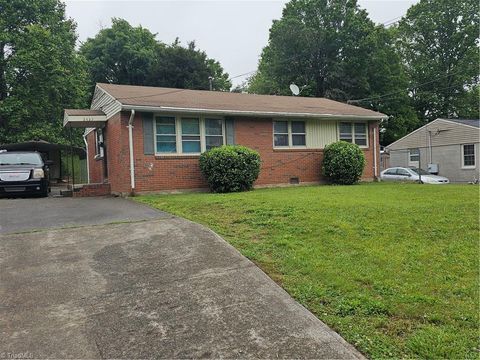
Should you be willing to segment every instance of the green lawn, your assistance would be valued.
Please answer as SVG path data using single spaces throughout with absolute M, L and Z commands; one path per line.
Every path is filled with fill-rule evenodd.
M 206 225 L 222 236 L 253 261 L 295 298 L 369 357 L 460 358 L 479 358 L 479 187 L 471 185 L 455 185 L 439 186 L 429 185 L 376 183 L 351 186 L 319 186 L 266 189 L 234 194 L 211 194 L 203 193 L 172 195 L 142 196 L 135 199 L 152 206 Z

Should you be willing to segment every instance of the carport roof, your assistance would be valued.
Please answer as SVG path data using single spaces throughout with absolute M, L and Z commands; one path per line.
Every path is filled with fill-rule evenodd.
M 85 157 L 85 149 L 79 147 L 61 144 L 57 144 L 48 142 L 43 140 L 32 140 L 27 142 L 4 144 L 0 144 L 0 150 L 15 151 L 32 151 L 45 152 L 55 150 L 61 150 L 72 151 L 77 155 Z

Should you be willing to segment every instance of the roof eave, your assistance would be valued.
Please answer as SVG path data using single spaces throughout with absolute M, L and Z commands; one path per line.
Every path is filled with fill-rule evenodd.
M 288 112 L 276 112 L 252 111 L 220 109 L 188 108 L 161 106 L 154 106 L 134 105 L 122 104 L 122 110 L 132 110 L 154 112 L 185 113 L 208 114 L 212 114 L 228 116 L 244 116 L 267 117 L 278 117 L 301 118 L 308 118 L 327 119 L 334 120 L 338 119 L 353 120 L 381 120 L 389 118 L 384 114 L 378 113 L 378 115 L 363 115 L 341 114 L 326 114 L 310 113 Z

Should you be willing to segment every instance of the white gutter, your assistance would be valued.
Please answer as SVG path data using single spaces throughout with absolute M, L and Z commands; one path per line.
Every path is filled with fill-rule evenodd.
M 352 120 L 378 120 L 387 119 L 388 115 L 347 115 L 329 114 L 307 113 L 285 112 L 273 112 L 255 111 L 233 110 L 223 109 L 225 110 L 213 109 L 191 108 L 172 107 L 164 106 L 152 106 L 130 105 L 123 105 L 121 110 L 134 110 L 150 112 L 159 111 L 174 113 L 200 113 L 217 114 L 233 116 L 242 116 L 273 117 L 277 116 L 285 117 L 308 118 L 330 119 L 335 120 L 335 119 Z
M 88 143 L 86 139 L 86 134 L 83 135 L 83 140 L 85 144 L 86 150 L 86 155 L 87 173 L 87 184 L 91 183 L 90 182 L 90 175 L 89 162 L 89 158 Z
M 130 169 L 131 194 L 132 193 L 133 195 L 135 188 L 135 176 L 134 163 L 133 142 L 133 121 L 135 113 L 135 109 L 132 109 L 128 124 L 129 147 Z

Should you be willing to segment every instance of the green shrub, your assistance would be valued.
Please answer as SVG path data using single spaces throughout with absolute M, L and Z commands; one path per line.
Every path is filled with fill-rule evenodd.
M 228 145 L 226 146 L 216 147 L 201 154 L 200 159 L 200 168 L 207 181 L 211 191 L 220 193 L 229 192 L 236 192 L 250 190 L 258 177 L 261 163 L 259 153 L 244 146 L 234 146 Z
M 339 141 L 331 144 L 325 147 L 322 170 L 324 176 L 334 183 L 347 185 L 356 183 L 360 178 L 364 169 L 366 162 L 363 152 L 358 145 L 349 143 L 343 141 Z

